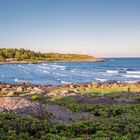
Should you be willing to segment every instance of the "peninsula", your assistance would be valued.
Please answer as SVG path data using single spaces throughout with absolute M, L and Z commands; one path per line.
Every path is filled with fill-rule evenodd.
M 21 63 L 19 64 L 34 63 L 51 62 L 103 62 L 106 60 L 98 58 L 97 58 L 93 56 L 88 55 L 76 54 L 68 54 L 52 53 L 47 53 L 35 52 L 30 50 L 24 49 L 4 48 L 0 48 L 0 64 L 14 64 Z

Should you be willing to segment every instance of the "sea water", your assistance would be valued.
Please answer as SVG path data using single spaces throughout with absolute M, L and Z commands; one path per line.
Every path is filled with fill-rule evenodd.
M 25 82 L 35 84 L 55 85 L 59 85 L 75 83 L 79 83 L 98 82 L 102 83 L 104 82 L 108 82 L 129 83 L 134 83 L 140 81 L 140 58 L 107 58 L 107 62 L 100 62 L 96 63 L 92 62 L 80 62 L 50 63 L 30 64 L 6 64 L 0 65 L 0 82 L 3 83 L 21 83 Z

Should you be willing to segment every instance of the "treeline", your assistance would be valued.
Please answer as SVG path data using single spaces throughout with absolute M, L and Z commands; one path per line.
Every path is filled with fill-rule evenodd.
M 93 60 L 94 62 L 95 58 L 94 57 L 86 55 L 71 54 L 67 54 L 51 53 L 44 53 L 36 52 L 26 49 L 22 49 L 24 48 L 19 49 L 9 48 L 11 49 L 4 48 L 0 48 L 0 62 L 11 61 L 29 61 L 33 62 L 40 61 L 91 61 Z
M 45 58 L 45 54 L 43 54 L 39 52 L 38 53 L 36 52 L 30 51 L 32 50 L 20 49 L 9 49 L 1 48 L 0 51 L 0 61 L 3 61 L 10 60 L 8 61 L 13 60 L 17 61 L 30 60 L 39 59 L 43 59 Z

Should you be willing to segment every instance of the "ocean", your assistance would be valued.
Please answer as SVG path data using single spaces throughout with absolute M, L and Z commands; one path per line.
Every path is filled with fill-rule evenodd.
M 74 84 L 82 83 L 97 82 L 101 83 L 108 82 L 129 83 L 134 83 L 140 81 L 140 58 L 107 58 L 107 62 L 100 62 L 96 63 L 92 62 L 68 62 L 62 63 L 64 62 L 56 63 L 51 63 L 29 64 L 6 64 L 0 65 L 0 82 L 3 83 L 11 83 L 11 84 L 27 82 L 28 83 L 46 85 L 59 85 L 75 83 Z

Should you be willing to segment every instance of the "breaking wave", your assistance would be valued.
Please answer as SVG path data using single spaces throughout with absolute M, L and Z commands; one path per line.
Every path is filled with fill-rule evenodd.
M 95 80 L 103 82 L 107 81 L 107 79 L 98 78 L 94 78 Z
M 121 75 L 127 78 L 140 78 L 140 75 Z

